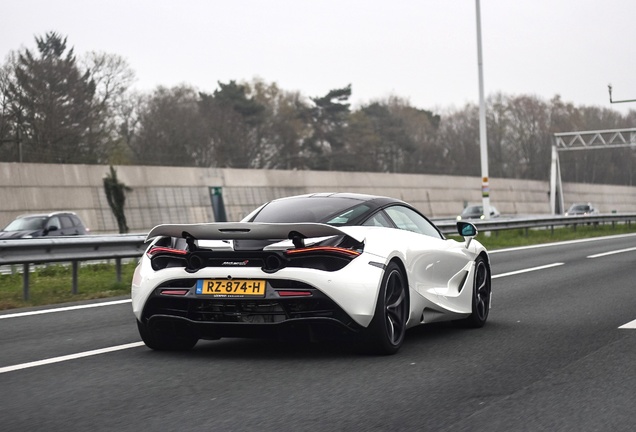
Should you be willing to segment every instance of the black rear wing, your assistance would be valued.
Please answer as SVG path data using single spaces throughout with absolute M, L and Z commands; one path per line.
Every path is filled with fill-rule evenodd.
M 158 236 L 202 240 L 285 240 L 299 238 L 313 238 L 346 235 L 362 242 L 362 238 L 330 225 L 318 223 L 268 223 L 246 222 L 219 222 L 217 223 L 193 224 L 167 224 L 155 226 L 148 234 L 146 241 Z

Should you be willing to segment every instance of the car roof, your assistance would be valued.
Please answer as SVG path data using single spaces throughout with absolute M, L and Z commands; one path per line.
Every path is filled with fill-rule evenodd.
M 366 201 L 375 199 L 380 198 L 384 198 L 394 200 L 392 198 L 381 196 L 366 194 L 357 193 L 341 192 L 322 192 L 318 193 L 311 193 L 292 196 L 285 197 L 276 199 L 275 200 L 293 199 L 302 198 L 326 198 L 330 197 L 339 198 L 345 198 L 356 199 L 362 201 Z
M 398 199 L 389 197 L 366 194 L 342 192 L 322 192 L 320 193 L 314 193 L 285 197 L 272 200 L 271 202 L 277 201 L 288 200 L 314 198 L 330 198 L 349 199 L 367 203 L 369 204 L 371 208 L 377 208 L 382 207 L 388 204 L 401 204 L 413 207 L 407 203 Z
M 32 217 L 49 217 L 59 215 L 73 215 L 77 216 L 75 212 L 67 211 L 54 211 L 56 212 L 45 213 L 41 213 L 23 214 L 16 217 L 16 219 Z

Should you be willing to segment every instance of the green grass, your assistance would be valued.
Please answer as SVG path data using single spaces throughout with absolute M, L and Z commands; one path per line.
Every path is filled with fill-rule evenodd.
M 130 285 L 136 262 L 132 262 L 122 265 L 122 282 L 118 283 L 114 264 L 95 264 L 81 265 L 78 272 L 78 294 L 72 295 L 72 271 L 70 265 L 51 265 L 37 269 L 29 274 L 29 301 L 23 301 L 23 273 L 5 274 L 0 275 L 0 310 L 68 302 L 89 299 L 105 298 L 126 295 L 130 295 Z
M 78 277 L 78 294 L 72 295 L 72 274 L 70 265 L 51 265 L 38 269 L 30 274 L 30 301 L 23 301 L 23 279 L 21 273 L 0 275 L 0 310 L 60 303 L 82 300 L 130 295 L 130 285 L 136 262 L 131 262 L 122 266 L 122 282 L 116 282 L 115 264 L 93 264 L 80 266 Z M 555 228 L 553 233 L 550 229 L 510 230 L 479 234 L 477 239 L 490 250 L 521 246 L 628 233 L 636 233 L 636 224 L 619 224 L 614 226 L 608 224 L 596 226 L 579 225 L 575 227 Z

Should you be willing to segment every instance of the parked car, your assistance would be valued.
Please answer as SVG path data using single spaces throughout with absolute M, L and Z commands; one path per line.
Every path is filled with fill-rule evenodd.
M 402 344 L 407 328 L 431 322 L 454 320 L 470 327 L 483 327 L 490 310 L 491 286 L 490 261 L 486 249 L 476 240 L 477 230 L 470 222 L 457 222 L 458 233 L 464 240 L 446 239 L 434 224 L 408 203 L 391 198 L 347 193 L 322 193 L 283 198 L 266 203 L 239 222 L 172 225 L 160 225 L 152 229 L 147 237 L 151 244 L 141 259 L 132 281 L 132 304 L 141 338 L 149 348 L 160 350 L 188 350 L 200 339 L 218 339 L 224 337 L 305 337 L 311 340 L 335 337 L 351 337 L 363 350 L 383 354 L 395 354 Z
M 10 239 L 60 236 L 83 235 L 87 234 L 89 231 L 79 217 L 73 212 L 60 211 L 46 214 L 28 214 L 19 216 L 5 227 L 0 233 L 0 239 Z
M 482 204 L 472 204 L 467 206 L 466 206 L 459 216 L 457 216 L 456 220 L 475 219 L 485 219 L 483 208 Z M 495 218 L 500 216 L 500 212 L 492 205 L 490 205 L 490 218 Z
M 570 207 L 565 213 L 566 216 L 581 215 L 595 215 L 599 213 L 597 209 L 590 203 L 573 203 Z

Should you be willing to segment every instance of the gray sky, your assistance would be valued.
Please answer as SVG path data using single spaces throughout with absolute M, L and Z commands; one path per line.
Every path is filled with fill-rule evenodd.
M 475 0 L 200 0 L 5 0 L 1 8 L 0 57 L 12 50 L 35 47 L 34 36 L 53 30 L 66 36 L 78 55 L 94 50 L 123 55 L 137 75 L 136 88 L 145 90 L 187 82 L 202 91 L 213 92 L 218 81 L 261 79 L 278 84 L 283 90 L 297 90 L 307 97 L 318 96 L 352 83 L 354 104 L 394 95 L 406 98 L 416 107 L 438 111 L 478 101 L 478 81 Z M 612 108 L 623 112 L 636 108 L 636 103 L 610 104 L 606 84 L 613 84 L 615 100 L 636 99 L 636 0 L 481 0 L 485 93 L 530 94 L 549 99 L 558 93 L 566 102 Z

